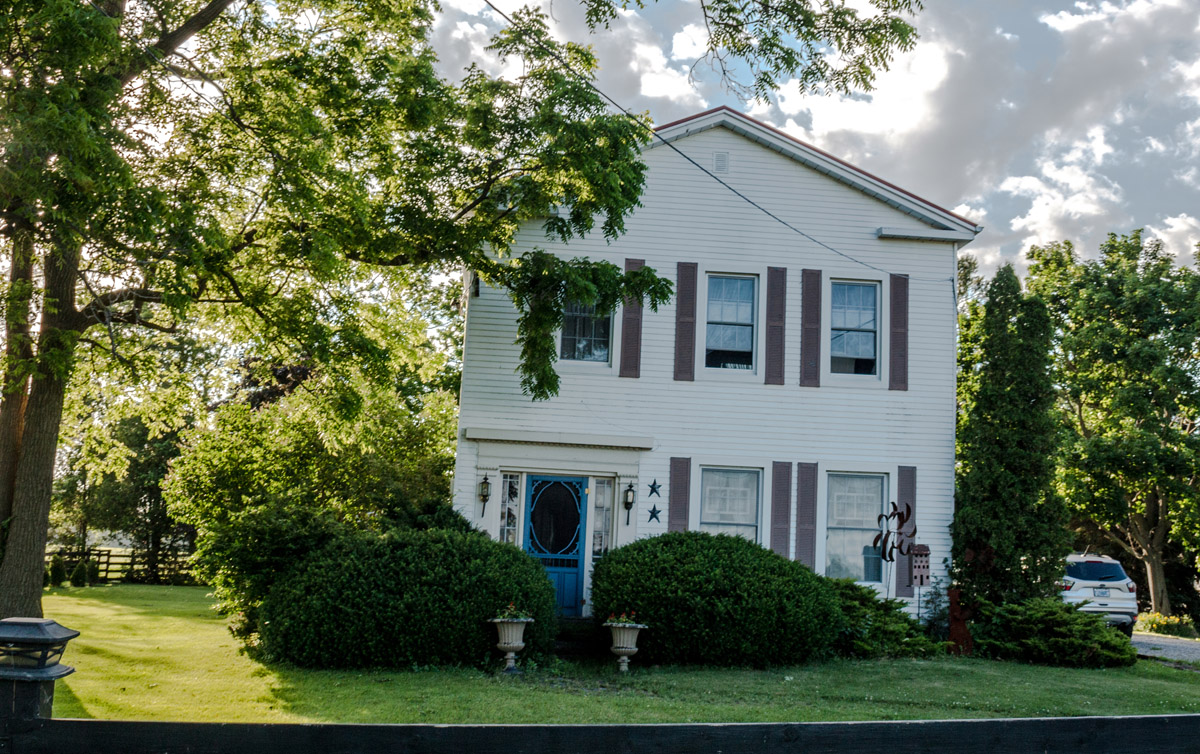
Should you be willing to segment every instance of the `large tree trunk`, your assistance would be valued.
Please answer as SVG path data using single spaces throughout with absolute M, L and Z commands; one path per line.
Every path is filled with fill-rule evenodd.
M 1142 560 L 1146 571 L 1147 581 L 1147 587 L 1150 594 L 1151 604 L 1151 611 L 1166 615 L 1172 615 L 1172 608 L 1168 592 L 1163 559 L 1160 552 L 1152 551 L 1146 553 Z
M 41 319 L 36 358 L 37 373 L 31 380 L 24 416 L 24 426 L 19 436 L 20 450 L 15 468 L 12 514 L 0 569 L 0 619 L 11 617 L 41 617 L 41 595 L 55 461 L 67 383 L 72 369 L 75 344 L 83 324 L 75 307 L 75 288 L 78 278 L 79 247 L 74 244 L 63 244 L 52 249 L 43 261 L 46 303 Z
M 5 324 L 5 345 L 4 362 L 0 366 L 0 525 L 9 519 L 12 515 L 17 463 L 19 457 L 28 390 L 29 378 L 19 370 L 19 366 L 32 358 L 32 345 L 30 339 L 30 303 L 33 279 L 33 255 L 34 247 L 32 231 L 25 224 L 18 224 L 13 235 L 13 253 L 10 271 L 10 284 L 4 304 Z M 0 553 L 4 550 L 0 539 Z M 0 527 L 0 538 L 4 529 Z
M 42 617 L 41 595 L 55 457 L 66 386 L 66 375 L 50 374 L 33 381 L 28 403 L 26 425 L 22 440 L 22 449 L 16 471 L 16 486 L 13 498 L 13 512 L 0 571 L 0 619 L 11 617 Z

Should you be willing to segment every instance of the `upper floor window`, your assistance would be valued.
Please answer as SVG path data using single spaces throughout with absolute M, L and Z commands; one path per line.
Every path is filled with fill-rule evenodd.
M 723 533 L 743 537 L 751 541 L 758 542 L 758 535 L 760 475 L 759 470 L 727 469 L 706 469 L 701 471 L 701 499 L 700 530 L 716 534 Z
M 755 319 L 755 279 L 748 277 L 709 275 L 708 281 L 705 367 L 750 370 L 754 367 Z
M 830 370 L 834 373 L 869 375 L 877 374 L 878 327 L 878 310 L 879 286 L 874 283 L 831 282 L 831 332 L 830 343 L 831 363 Z
M 571 302 L 565 307 L 560 352 L 560 359 L 593 362 L 608 362 L 610 350 L 611 320 L 610 315 L 597 315 L 593 306 Z
M 830 578 L 850 578 L 860 582 L 882 582 L 882 560 L 880 548 L 872 543 L 880 530 L 879 517 L 884 511 L 885 477 L 881 475 L 849 474 L 830 474 L 828 478 L 828 504 L 826 554 L 826 576 Z

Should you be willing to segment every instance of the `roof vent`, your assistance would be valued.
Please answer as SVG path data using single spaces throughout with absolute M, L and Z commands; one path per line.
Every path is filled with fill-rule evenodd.
M 723 151 L 713 152 L 713 167 L 714 173 L 723 174 L 729 173 L 729 153 Z

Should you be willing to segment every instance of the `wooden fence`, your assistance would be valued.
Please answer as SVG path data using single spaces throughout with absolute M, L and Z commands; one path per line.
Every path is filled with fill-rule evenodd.
M 145 580 L 136 578 L 147 573 L 147 560 L 145 554 L 135 550 L 126 549 L 93 547 L 85 550 L 63 548 L 46 554 L 46 566 L 55 555 L 62 557 L 68 576 L 80 561 L 87 560 L 97 564 L 97 583 L 127 580 Z M 170 552 L 163 555 L 157 564 L 159 580 L 168 583 L 175 583 L 188 580 L 190 576 L 187 552 Z
M 0 754 L 385 754 L 448 754 L 468 751 L 472 754 L 761 754 L 927 754 L 931 752 L 986 752 L 990 754 L 1070 753 L 1105 754 L 1144 754 L 1148 752 L 1188 752 L 1200 750 L 1200 715 L 827 723 L 618 725 L 455 725 L 241 724 L 130 722 L 57 719 L 9 723 L 7 737 L 0 709 Z

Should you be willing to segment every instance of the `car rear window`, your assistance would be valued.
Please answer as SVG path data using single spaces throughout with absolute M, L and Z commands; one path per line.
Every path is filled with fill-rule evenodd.
M 1086 561 L 1084 562 L 1073 562 L 1067 564 L 1067 576 L 1078 580 L 1110 582 L 1125 581 L 1127 577 L 1120 563 L 1115 563 L 1100 561 Z

